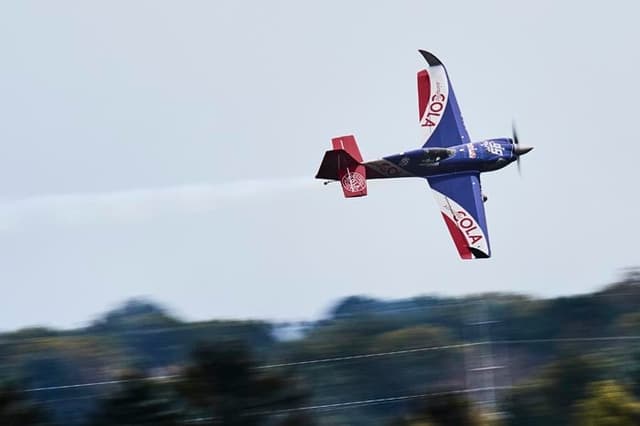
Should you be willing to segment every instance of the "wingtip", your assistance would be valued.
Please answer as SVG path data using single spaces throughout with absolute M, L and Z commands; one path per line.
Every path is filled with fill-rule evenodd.
M 442 62 L 433 54 L 427 51 L 423 50 L 419 50 L 419 52 L 425 59 L 430 66 L 433 66 L 442 65 Z
M 490 253 L 486 253 L 482 251 L 472 247 L 469 247 L 470 252 L 473 254 L 474 258 L 479 259 L 485 259 L 490 258 Z

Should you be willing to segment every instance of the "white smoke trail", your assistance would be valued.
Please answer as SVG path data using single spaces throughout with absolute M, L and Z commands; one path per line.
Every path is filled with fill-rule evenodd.
M 190 214 L 206 212 L 240 202 L 254 201 L 262 197 L 271 197 L 287 192 L 307 188 L 318 183 L 309 177 L 250 180 L 216 184 L 201 184 L 95 193 L 58 194 L 37 196 L 0 203 L 0 231 L 17 230 L 35 226 L 104 224 L 137 222 L 174 213 Z

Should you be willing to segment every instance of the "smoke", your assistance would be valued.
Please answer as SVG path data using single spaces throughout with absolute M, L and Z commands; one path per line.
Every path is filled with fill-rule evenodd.
M 308 177 L 249 180 L 215 184 L 199 184 L 98 193 L 55 194 L 37 196 L 0 203 L 0 231 L 18 230 L 38 226 L 69 226 L 95 224 L 132 223 L 178 214 L 199 214 L 245 202 L 252 202 L 311 187 L 316 182 Z

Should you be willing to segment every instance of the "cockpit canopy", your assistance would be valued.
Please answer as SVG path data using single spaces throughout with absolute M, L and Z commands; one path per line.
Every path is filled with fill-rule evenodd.
M 436 163 L 448 158 L 455 154 L 455 150 L 448 148 L 424 148 L 423 151 L 424 152 L 422 160 L 426 163 Z

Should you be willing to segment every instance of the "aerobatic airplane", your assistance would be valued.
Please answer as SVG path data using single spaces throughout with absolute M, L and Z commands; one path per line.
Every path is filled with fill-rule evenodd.
M 481 189 L 480 173 L 500 169 L 515 161 L 520 165 L 520 157 L 533 148 L 520 145 L 514 127 L 512 138 L 501 138 L 472 142 L 464 126 L 460 110 L 445 68 L 441 61 L 432 54 L 423 50 L 419 51 L 428 62 L 429 68 L 418 72 L 418 100 L 420 125 L 426 133 L 423 148 L 384 157 L 379 160 L 364 162 L 353 135 L 332 138 L 333 149 L 326 152 L 315 178 L 331 181 L 340 181 L 345 198 L 367 196 L 367 179 L 416 177 L 425 178 L 429 183 L 459 254 L 464 259 L 487 258 L 491 256 L 484 205 L 486 198 Z

